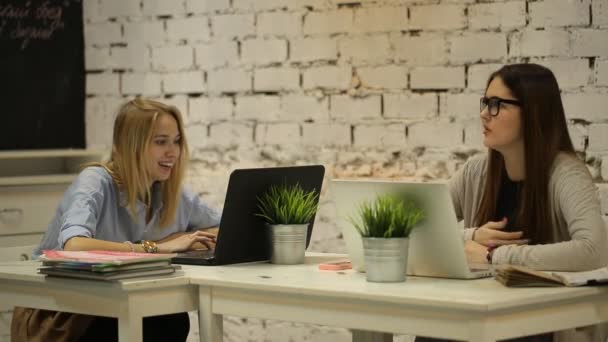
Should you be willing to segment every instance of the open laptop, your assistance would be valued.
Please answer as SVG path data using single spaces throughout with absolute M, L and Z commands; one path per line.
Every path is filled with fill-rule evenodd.
M 362 202 L 374 200 L 378 195 L 389 194 L 406 197 L 413 200 L 424 210 L 425 218 L 421 225 L 414 230 L 410 236 L 407 271 L 409 275 L 464 279 L 470 279 L 488 277 L 493 275 L 489 265 L 476 265 L 472 267 L 467 263 L 462 236 L 462 228 L 459 227 L 447 184 L 441 183 L 418 183 L 399 181 L 375 180 L 345 180 L 333 179 L 331 183 L 330 192 L 336 207 L 336 217 L 337 223 L 342 232 L 353 268 L 361 272 L 365 271 L 363 246 L 361 237 L 350 221 L 351 217 L 357 219 L 358 210 Z
M 198 250 L 180 253 L 172 259 L 172 263 L 202 265 L 220 265 L 269 260 L 270 256 L 269 243 L 266 239 L 265 231 L 265 221 L 254 214 L 259 213 L 258 204 L 258 199 L 272 184 L 299 184 L 306 191 L 316 190 L 320 194 L 324 173 L 324 167 L 320 165 L 245 169 L 234 170 L 230 176 L 227 190 L 215 248 L 211 250 Z M 314 218 L 309 225 L 306 242 L 308 248 L 313 228 Z

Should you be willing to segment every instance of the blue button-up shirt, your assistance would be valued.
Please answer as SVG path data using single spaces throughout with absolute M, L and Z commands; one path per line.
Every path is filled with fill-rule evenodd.
M 197 195 L 185 189 L 181 191 L 174 221 L 167 227 L 159 228 L 160 210 L 163 206 L 159 183 L 154 185 L 152 191 L 153 216 L 146 224 L 146 206 L 140 201 L 136 202 L 137 220 L 133 219 L 126 204 L 126 196 L 118 188 L 107 171 L 101 167 L 88 167 L 81 172 L 67 190 L 52 219 L 39 247 L 33 253 L 36 258 L 42 254 L 42 250 L 49 249 L 62 249 L 65 243 L 72 237 L 79 236 L 117 242 L 147 240 L 160 240 L 174 233 L 191 231 L 200 228 L 207 228 L 220 225 L 220 213 L 202 202 Z

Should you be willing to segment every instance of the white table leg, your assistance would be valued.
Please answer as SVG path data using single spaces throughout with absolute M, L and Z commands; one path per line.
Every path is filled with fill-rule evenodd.
M 127 342 L 131 341 L 135 342 L 139 342 L 143 341 L 143 317 L 130 313 L 126 314 L 118 317 L 118 332 L 119 342 Z
M 212 300 L 211 287 L 201 286 L 199 288 L 199 334 L 201 342 L 221 342 L 223 337 L 223 315 L 212 314 Z
M 393 342 L 393 335 L 389 333 L 384 333 L 368 331 L 355 330 L 351 330 L 352 334 L 352 341 L 355 342 Z

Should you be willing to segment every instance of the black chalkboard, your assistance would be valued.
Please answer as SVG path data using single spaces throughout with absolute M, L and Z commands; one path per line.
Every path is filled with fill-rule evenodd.
M 66 148 L 85 148 L 84 114 L 85 88 L 84 54 L 82 4 L 81 0 L 0 0 L 0 150 Z

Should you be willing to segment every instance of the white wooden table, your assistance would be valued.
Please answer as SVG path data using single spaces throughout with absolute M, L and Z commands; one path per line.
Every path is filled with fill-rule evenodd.
M 491 278 L 476 280 L 455 280 L 411 277 L 404 283 L 383 284 L 366 282 L 365 275 L 350 271 L 343 272 L 319 271 L 317 265 L 324 257 L 307 257 L 307 264 L 288 266 L 265 264 L 236 265 L 217 267 L 187 267 L 186 271 L 192 283 L 199 285 L 199 313 L 201 341 L 212 342 L 222 341 L 222 316 L 227 315 L 309 323 L 354 329 L 353 341 L 391 341 L 393 334 L 405 334 L 481 342 L 486 342 L 553 331 L 594 324 L 608 320 L 608 287 L 552 288 L 534 288 L 518 289 L 506 288 Z
M 118 318 L 119 341 L 142 341 L 142 317 L 198 310 L 198 295 L 196 287 L 189 285 L 189 279 L 185 276 L 164 276 L 114 282 L 107 282 L 45 277 L 36 273 L 39 262 L 31 261 L 27 262 L 0 262 L 0 304 L 7 307 L 19 306 L 77 313 L 114 317 Z

